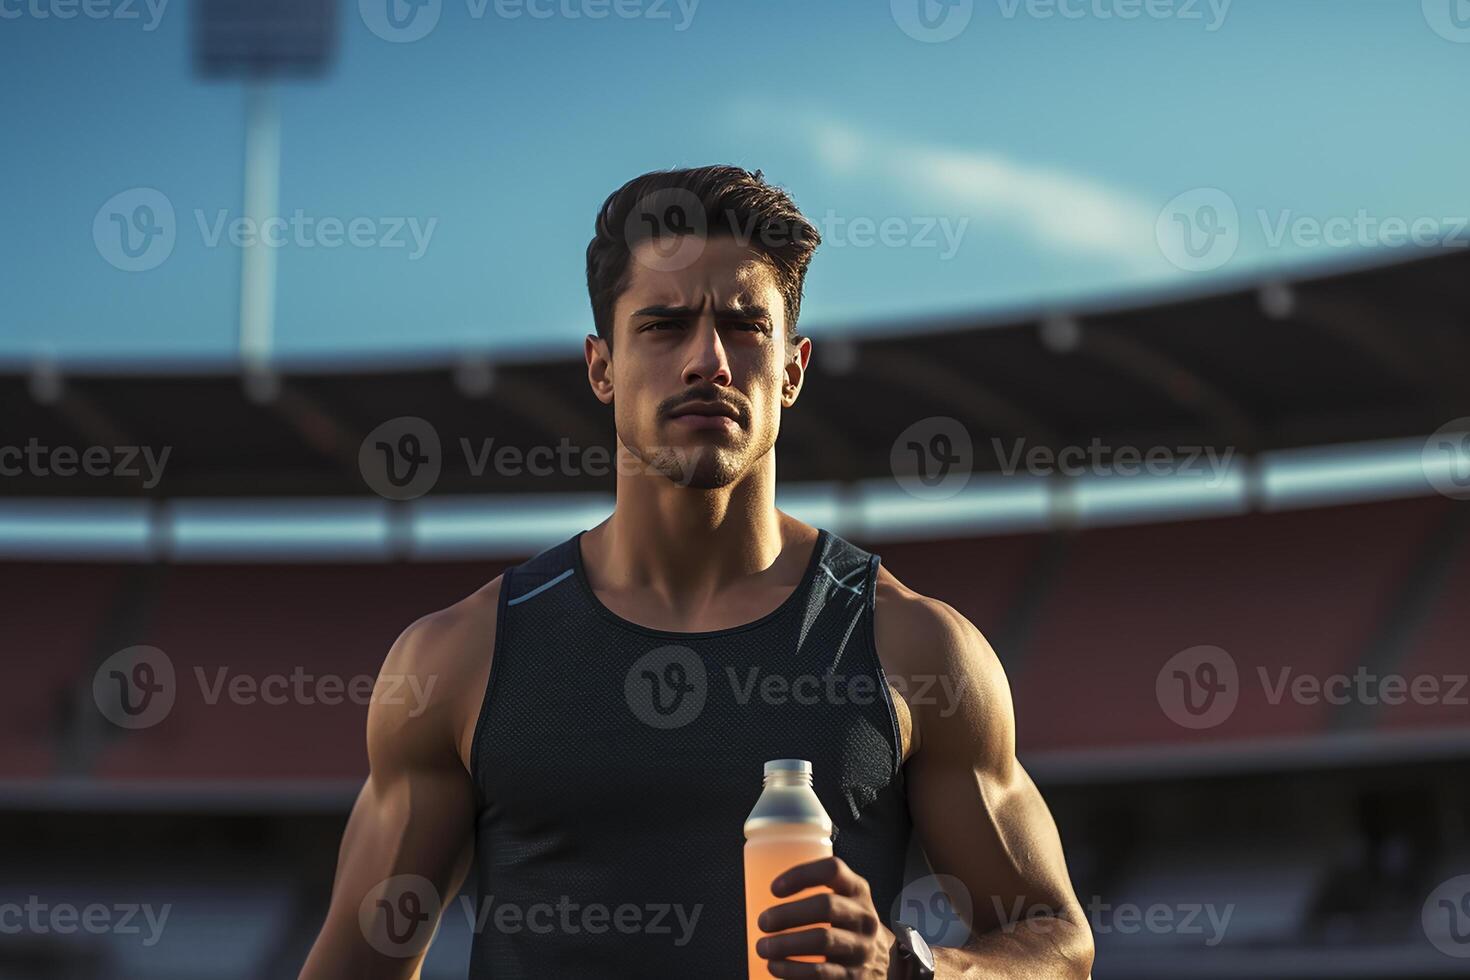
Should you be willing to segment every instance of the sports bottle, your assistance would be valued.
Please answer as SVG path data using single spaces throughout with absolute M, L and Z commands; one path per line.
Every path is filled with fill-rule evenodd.
M 774 905 L 787 903 L 831 889 L 824 887 L 811 888 L 779 898 L 770 890 L 773 879 L 797 865 L 833 855 L 833 824 L 812 787 L 813 771 L 809 760 L 780 759 L 765 762 L 763 790 L 744 825 L 744 856 L 749 976 L 752 980 L 772 978 L 765 959 L 755 952 L 756 941 L 767 935 L 756 923 L 761 913 Z M 821 955 L 791 957 L 798 961 L 824 962 Z M 816 927 L 810 923 L 789 931 L 800 931 Z

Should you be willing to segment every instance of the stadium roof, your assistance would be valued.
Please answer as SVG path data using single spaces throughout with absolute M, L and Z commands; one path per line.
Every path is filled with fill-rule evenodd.
M 1464 367 L 1470 360 L 1470 257 L 1460 252 L 1293 283 L 1265 283 L 1220 294 L 1095 313 L 1024 318 L 1008 323 L 931 325 L 922 332 L 816 340 L 812 371 L 798 407 L 784 416 L 777 463 L 783 482 L 846 482 L 891 476 L 890 452 L 903 429 L 925 418 L 948 416 L 960 421 L 973 439 L 976 472 L 998 472 L 1019 448 L 1087 446 L 1095 439 L 1110 447 L 1211 447 L 1245 456 L 1294 447 L 1423 436 L 1470 412 Z M 169 448 L 167 478 L 150 486 L 146 477 L 86 476 L 63 479 L 29 468 L 0 480 L 0 495 L 55 498 L 59 496 L 158 497 L 359 495 L 369 491 L 357 461 L 365 436 L 385 421 L 411 415 L 431 422 L 445 448 L 436 494 L 608 491 L 614 478 L 596 466 L 474 470 L 475 455 L 488 447 L 570 447 L 573 452 L 613 445 L 610 411 L 590 396 L 579 349 L 563 358 L 504 362 L 470 360 L 356 371 L 284 370 L 271 376 L 59 368 L 44 362 L 0 376 L 0 401 L 10 445 Z

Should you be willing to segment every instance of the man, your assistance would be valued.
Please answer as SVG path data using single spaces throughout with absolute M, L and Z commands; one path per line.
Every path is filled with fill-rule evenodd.
M 1013 715 L 1005 674 L 983 636 L 947 604 L 909 591 L 870 554 L 775 509 L 775 445 L 782 413 L 795 407 L 814 347 L 795 331 L 805 272 L 820 237 L 785 193 L 738 167 L 712 167 L 639 176 L 607 199 L 586 257 L 596 332 L 584 342 L 590 389 L 615 414 L 618 465 L 615 511 L 603 523 L 507 572 L 467 598 L 408 627 L 387 656 L 384 683 L 414 674 L 434 695 L 424 711 L 375 699 L 367 724 L 371 772 L 346 827 L 330 910 L 302 977 L 415 977 L 441 909 L 474 867 L 472 978 L 746 977 L 746 946 L 741 829 L 768 759 L 811 760 L 815 789 L 835 824 L 834 857 L 793 867 L 773 883 L 778 896 L 826 888 L 767 910 L 757 951 L 775 977 L 1088 977 L 1093 947 L 1048 809 L 1015 757 Z M 965 946 L 932 951 L 898 921 L 906 845 L 912 830 L 971 934 Z

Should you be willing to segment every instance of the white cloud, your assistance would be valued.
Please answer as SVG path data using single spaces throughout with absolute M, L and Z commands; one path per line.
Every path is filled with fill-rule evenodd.
M 996 152 L 928 146 L 890 137 L 880 138 L 830 120 L 821 120 L 804 127 L 823 165 L 837 177 L 866 171 L 928 201 L 943 200 L 945 208 L 974 217 L 979 225 L 1001 226 L 1048 251 L 1087 256 L 1121 264 L 1137 272 L 1160 272 L 1160 258 L 1153 232 L 1159 208 L 1137 195 L 1093 178 L 1056 168 L 1023 163 Z

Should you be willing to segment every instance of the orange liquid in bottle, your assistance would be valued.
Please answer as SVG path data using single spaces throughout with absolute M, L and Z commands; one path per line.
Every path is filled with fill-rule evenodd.
M 755 952 L 756 942 L 764 936 L 778 934 L 764 932 L 757 923 L 760 915 L 768 908 L 831 890 L 825 887 L 810 888 L 781 898 L 771 893 L 770 884 L 775 878 L 797 865 L 832 856 L 832 842 L 810 825 L 792 825 L 787 827 L 771 827 L 756 833 L 747 841 L 744 850 L 749 976 L 753 980 L 766 980 L 774 977 L 767 967 L 769 961 Z M 824 957 L 818 954 L 789 957 L 796 961 L 824 963 Z M 820 927 L 819 923 L 810 923 L 787 931 L 800 931 Z

